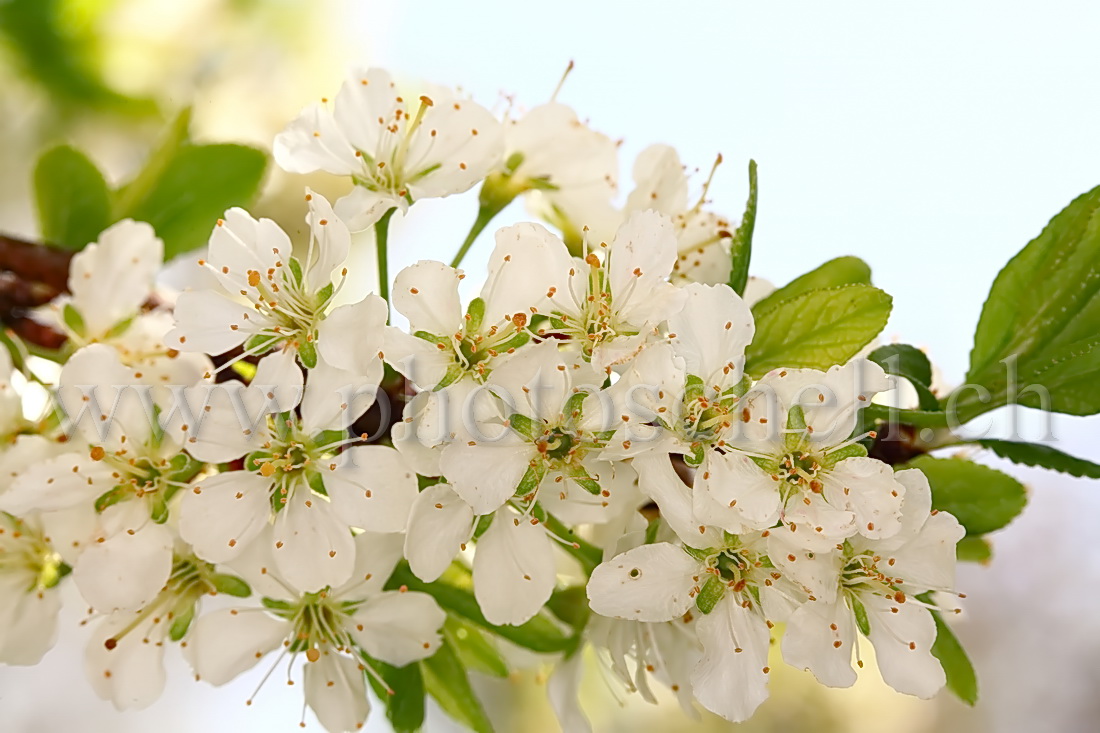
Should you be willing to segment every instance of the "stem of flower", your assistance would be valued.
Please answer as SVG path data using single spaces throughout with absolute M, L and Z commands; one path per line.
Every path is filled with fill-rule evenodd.
M 388 229 L 390 220 L 397 208 L 390 208 L 374 225 L 376 237 L 376 250 L 378 273 L 379 295 L 389 304 L 388 250 Z
M 488 201 L 482 201 L 476 218 L 470 230 L 451 263 L 451 267 L 457 268 L 478 236 L 496 215 L 500 213 L 512 200 L 513 198 L 500 197 L 502 198 L 493 197 Z

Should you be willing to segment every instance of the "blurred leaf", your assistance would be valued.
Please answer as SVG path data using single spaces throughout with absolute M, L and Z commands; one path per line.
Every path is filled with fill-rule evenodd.
M 848 361 L 881 332 L 890 314 L 892 298 L 882 291 L 869 285 L 854 284 L 803 292 L 756 313 L 756 336 L 746 351 L 746 371 L 754 377 L 759 377 L 775 367 L 825 369 Z
M 420 666 L 414 663 L 399 668 L 379 662 L 383 677 L 394 692 L 393 696 L 388 694 L 387 717 L 396 733 L 409 733 L 419 730 L 424 723 L 425 711 L 425 688 Z
M 166 260 L 205 244 L 216 221 L 229 207 L 249 205 L 258 193 L 266 166 L 266 155 L 258 149 L 234 144 L 197 145 L 184 144 L 165 162 L 161 161 L 159 152 L 149 164 L 160 168 L 159 175 L 147 177 L 139 173 L 140 188 L 123 188 L 125 198 L 129 203 L 124 210 L 115 210 L 121 219 L 127 217 L 151 223 L 164 244 Z
M 731 267 L 729 285 L 739 295 L 743 295 L 748 279 L 752 248 L 752 241 L 755 225 L 758 195 L 757 176 L 757 165 L 755 160 L 749 159 L 749 193 L 744 214 L 738 228 L 733 234 L 731 245 Z
M 946 675 L 946 686 L 962 701 L 972 706 L 978 701 L 978 685 L 976 673 L 964 649 L 939 612 L 932 611 L 937 630 L 937 636 L 931 650 L 932 654 L 940 661 Z M 923 594 L 917 598 L 927 603 L 932 602 L 929 594 Z
M 1026 491 L 1021 483 L 1001 471 L 960 458 L 935 458 L 924 455 L 909 461 L 904 468 L 920 468 L 927 477 L 932 490 L 933 508 L 952 513 L 965 528 L 969 535 L 980 535 L 1002 528 L 1021 512 L 1026 503 Z
M 983 386 L 990 391 L 990 400 L 983 402 L 974 390 L 963 392 L 956 406 L 962 422 L 1015 399 L 1024 406 L 1044 407 L 1039 395 L 1024 389 L 1031 384 L 1043 387 L 1049 394 L 1051 410 L 1075 415 L 1088 415 L 1100 412 L 1100 186 L 1076 198 L 1001 270 L 993 284 L 976 330 L 966 383 Z M 1015 359 L 1016 379 L 1011 380 L 1004 360 Z
M 94 163 L 78 150 L 68 146 L 59 146 L 48 151 L 39 158 L 34 171 L 34 185 L 39 221 L 43 238 L 46 242 L 77 251 L 97 239 L 98 235 L 112 223 L 110 215 L 110 192 L 103 176 Z
M 871 285 L 871 270 L 863 260 L 852 256 L 845 256 L 828 261 L 813 270 L 798 277 L 759 301 L 752 308 L 754 315 L 761 313 L 774 307 L 780 303 L 794 298 L 809 291 L 851 284 Z
M 59 103 L 81 107 L 92 107 L 142 115 L 156 110 L 153 101 L 132 98 L 114 91 L 102 80 L 95 63 L 95 38 L 90 28 L 73 19 L 77 9 L 63 0 L 6 0 L 0 3 L 0 38 L 9 48 L 23 75 L 40 85 Z
M 1078 477 L 1100 479 L 1100 465 L 1065 453 L 1047 445 L 1032 443 L 993 439 L 984 439 L 976 442 L 982 446 L 991 450 L 997 455 L 1018 464 L 1045 468 Z
M 475 627 L 452 616 L 448 616 L 443 628 L 444 637 L 454 650 L 465 667 L 488 675 L 503 678 L 508 676 L 508 666 L 498 651 Z
M 961 562 L 977 562 L 982 563 L 987 562 L 992 559 L 992 548 L 988 540 L 979 536 L 966 536 L 956 545 L 956 552 L 957 560 Z
M 448 644 L 444 643 L 434 655 L 420 663 L 427 690 L 450 717 L 477 733 L 493 733 L 492 725 L 469 681 L 466 671 L 458 657 Z
M 116 220 L 125 218 L 140 200 L 146 196 L 164 174 L 168 166 L 179 152 L 181 148 L 190 142 L 189 132 L 192 115 L 192 107 L 185 107 L 174 118 L 162 134 L 155 149 L 151 152 L 142 170 L 130 181 L 115 191 L 113 203 L 113 212 Z
M 891 344 L 877 348 L 868 355 L 868 359 L 880 365 L 886 373 L 904 378 L 912 385 L 918 396 L 920 409 L 938 412 L 940 407 L 937 399 L 930 389 L 932 378 L 932 368 L 927 356 L 917 348 L 906 344 Z

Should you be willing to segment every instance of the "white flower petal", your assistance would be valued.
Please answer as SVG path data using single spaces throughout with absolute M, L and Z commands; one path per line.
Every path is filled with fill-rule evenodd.
M 160 591 L 169 577 L 172 565 L 173 536 L 171 531 L 162 525 L 147 522 L 143 527 L 130 534 L 125 531 L 89 546 L 80 557 L 73 571 L 74 580 L 86 602 L 101 613 L 117 610 L 137 610 L 153 599 Z
M 352 617 L 349 632 L 355 640 L 370 656 L 399 667 L 431 656 L 438 648 L 441 642 L 439 631 L 447 615 L 430 595 L 417 592 L 387 591 L 374 596 L 356 610 Z
M 404 547 L 404 553 L 414 574 L 426 582 L 433 582 L 446 570 L 463 545 L 469 541 L 473 530 L 474 512 L 467 503 L 458 496 L 448 484 L 437 484 L 427 488 L 418 495 L 412 506 Z
M 543 526 L 534 524 L 508 510 L 503 510 L 496 515 L 492 524 L 477 543 L 473 567 L 474 592 L 483 614 L 490 623 L 517 625 L 527 621 L 537 613 L 550 597 L 555 585 L 556 575 L 551 542 Z
M 346 260 L 350 250 L 351 238 L 347 226 L 337 218 L 331 206 L 325 197 L 307 188 L 306 198 L 309 203 L 309 212 L 305 218 L 315 240 L 312 261 L 306 263 L 305 279 L 311 291 L 318 291 L 333 282 L 337 269 Z
M 362 169 L 362 161 L 355 156 L 355 150 L 345 137 L 330 113 L 318 103 L 308 107 L 281 132 L 274 138 L 273 157 L 281 168 L 292 173 L 310 173 L 320 170 L 337 175 L 351 175 Z
M 306 486 L 294 488 L 286 505 L 276 516 L 272 540 L 276 548 L 274 554 L 276 565 L 280 573 L 292 586 L 304 592 L 312 592 L 328 586 L 338 586 L 350 579 L 355 563 L 355 545 L 347 522 L 339 516 L 328 501 L 311 493 Z
M 191 545 L 197 555 L 209 562 L 226 562 L 240 555 L 241 551 L 253 541 L 268 524 L 271 512 L 270 496 L 272 491 L 272 480 L 246 471 L 228 471 L 204 479 L 192 489 L 183 491 L 179 507 L 179 532 L 182 539 Z
M 696 628 L 704 649 L 704 655 L 693 672 L 692 683 L 696 699 L 706 708 L 733 722 L 741 722 L 748 719 L 767 697 L 767 669 L 770 634 L 764 619 L 752 610 L 743 607 L 734 595 L 728 595 L 708 614 L 696 621 Z
M 335 469 L 322 471 L 323 480 L 334 510 L 347 525 L 376 532 L 402 532 L 406 528 L 411 508 L 418 495 L 418 485 L 416 475 L 396 449 L 379 445 L 356 446 L 346 450 L 334 460 Z
M 97 242 L 89 244 L 72 258 L 68 281 L 73 304 L 83 319 L 88 337 L 100 337 L 116 324 L 137 314 L 152 292 L 156 276 L 161 267 L 163 258 L 163 244 L 149 224 L 126 219 L 111 226 L 100 234 Z
M 199 678 L 216 686 L 224 685 L 255 665 L 263 655 L 279 647 L 292 629 L 287 621 L 273 617 L 257 608 L 248 610 L 224 609 L 204 614 L 195 621 L 188 634 L 188 645 L 182 652 Z
M 61 606 L 60 595 L 56 589 L 39 590 L 33 587 L 28 590 L 26 581 L 13 573 L 4 573 L 0 578 L 0 649 L 0 663 L 11 665 L 36 665 L 57 640 L 58 616 Z
M 120 637 L 115 637 L 135 620 L 134 614 L 117 613 L 112 615 L 97 628 L 90 639 L 85 653 L 85 667 L 90 684 L 98 696 L 111 702 L 117 710 L 144 709 L 160 698 L 166 684 L 166 677 L 163 660 L 165 646 L 148 638 L 151 622 L 147 620 Z M 108 638 L 116 639 L 114 647 L 108 650 L 105 644 Z
M 385 301 L 372 293 L 355 303 L 340 306 L 329 312 L 319 326 L 317 347 L 320 357 L 335 367 L 360 374 L 366 373 L 370 364 L 379 359 L 379 353 L 383 346 L 383 334 L 388 313 Z
M 291 349 L 280 349 L 268 354 L 259 360 L 255 374 L 249 385 L 250 389 L 259 390 L 269 402 L 269 412 L 288 412 L 298 405 L 302 398 L 304 390 L 304 375 L 297 362 L 296 352 Z
M 726 388 L 741 380 L 745 349 L 752 340 L 756 328 L 749 306 L 727 285 L 709 286 L 691 283 L 682 289 L 686 294 L 685 304 L 680 312 L 669 319 L 670 339 L 677 353 L 685 359 L 687 372 L 703 379 L 706 386 Z
M 868 613 L 870 628 L 870 639 L 875 648 L 877 662 L 884 681 L 897 691 L 923 698 L 933 697 L 946 683 L 946 678 L 940 662 L 932 655 L 931 649 L 937 634 L 935 623 L 928 609 L 913 603 L 898 603 L 895 599 L 864 593 L 861 598 Z
M 695 476 L 695 491 L 707 491 L 718 504 L 735 510 L 747 527 L 762 529 L 773 526 L 778 518 L 780 505 L 779 485 L 747 455 L 736 452 L 721 454 L 714 451 L 708 451 L 704 464 Z
M 304 696 L 307 704 L 317 717 L 319 721 L 329 733 L 340 733 L 361 729 L 369 714 L 370 704 L 366 690 L 364 674 L 356 660 L 333 651 L 324 651 L 316 662 L 306 663 L 304 670 Z
M 797 609 L 788 621 L 782 640 L 783 659 L 794 667 L 811 671 L 820 683 L 832 687 L 849 687 L 856 682 L 856 674 L 851 663 L 854 647 L 858 642 L 853 615 L 844 602 L 832 603 L 819 601 L 805 603 Z
M 393 284 L 392 299 L 394 308 L 409 319 L 409 332 L 423 331 L 438 336 L 449 337 L 462 327 L 463 312 L 458 292 L 462 272 L 435 260 L 422 260 L 398 272 Z
M 533 446 L 525 443 L 508 445 L 489 443 L 471 445 L 455 441 L 443 448 L 440 464 L 443 473 L 454 489 L 473 509 L 476 514 L 483 515 L 497 510 L 514 494 L 537 452 Z
M 656 451 L 650 451 L 633 458 L 633 466 L 639 477 L 639 486 L 642 492 L 655 502 L 661 510 L 661 517 L 685 544 L 694 547 L 716 547 L 722 544 L 721 531 L 707 525 L 694 516 L 692 489 L 685 484 L 676 472 L 667 453 Z
M 694 603 L 693 590 L 704 582 L 702 565 L 677 546 L 663 542 L 634 548 L 603 563 L 594 570 L 586 588 L 591 608 L 602 616 L 648 622 L 670 621 L 683 615 Z

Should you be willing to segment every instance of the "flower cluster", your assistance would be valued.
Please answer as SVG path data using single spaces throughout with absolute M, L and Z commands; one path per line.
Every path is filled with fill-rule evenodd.
M 392 670 L 454 652 L 466 631 L 515 640 L 541 618 L 558 653 L 550 694 L 567 729 L 586 725 L 576 697 L 583 648 L 591 646 L 624 688 L 652 700 L 655 683 L 732 721 L 747 720 L 768 694 L 769 648 L 782 623 L 782 658 L 832 687 L 853 685 L 862 637 L 870 640 L 884 680 L 901 692 L 928 698 L 945 685 L 944 671 L 930 650 L 938 634 L 933 612 L 954 596 L 955 546 L 965 532 L 951 514 L 934 511 L 927 478 L 868 456 L 861 410 L 894 386 L 878 364 L 856 355 L 824 370 L 793 366 L 749 374 L 745 354 L 757 331 L 743 284 L 736 286 L 737 237 L 703 194 L 691 203 L 688 176 L 673 148 L 655 145 L 638 156 L 633 189 L 619 204 L 617 145 L 555 101 L 506 120 L 453 91 L 406 92 L 379 68 L 353 72 L 331 102 L 309 107 L 274 140 L 274 159 L 287 171 L 345 176 L 352 188 L 333 205 L 314 191 L 305 194 L 307 240 L 295 243 L 276 223 L 233 208 L 213 225 L 199 281 L 179 296 L 156 288 L 162 245 L 147 223 L 121 221 L 72 259 L 68 292 L 35 315 L 68 338 L 49 410 L 29 419 L 17 389 L 31 372 L 1 363 L 0 606 L 0 662 L 33 665 L 54 641 L 61 583 L 70 577 L 93 613 L 86 665 L 93 689 L 120 708 L 150 705 L 164 689 L 163 654 L 176 643 L 200 680 L 223 685 L 274 652 L 301 673 L 306 703 L 329 731 L 356 730 L 369 714 L 368 690 L 400 696 Z M 420 261 L 390 278 L 385 270 L 388 222 L 421 199 L 464 193 L 480 183 L 479 216 L 454 262 Z M 525 222 L 499 228 L 480 290 L 466 292 L 461 258 L 489 222 L 518 196 L 545 225 Z M 375 231 L 381 275 L 376 293 L 352 293 L 349 254 L 357 231 Z M 376 402 L 396 417 L 371 437 L 364 426 Z

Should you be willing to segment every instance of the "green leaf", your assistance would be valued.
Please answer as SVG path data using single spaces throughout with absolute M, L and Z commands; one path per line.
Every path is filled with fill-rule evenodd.
M 978 536 L 966 536 L 956 545 L 956 552 L 957 560 L 961 562 L 976 562 L 983 563 L 992 559 L 992 549 L 990 543 L 985 538 Z
M 47 242 L 76 252 L 97 239 L 98 235 L 112 223 L 110 208 L 110 192 L 103 176 L 94 163 L 78 150 L 68 146 L 61 146 L 49 150 L 39 158 L 34 171 L 34 187 L 38 216 L 43 239 Z
M 129 210 L 154 187 L 181 148 L 190 142 L 189 130 L 192 117 L 192 107 L 184 107 L 171 121 L 161 134 L 156 146 L 150 153 L 143 167 L 133 179 L 115 191 L 113 205 L 116 220 L 124 218 Z
M 854 284 L 804 292 L 756 314 L 756 335 L 746 352 L 746 372 L 758 378 L 775 367 L 825 369 L 848 361 L 881 332 L 890 314 L 892 300 L 889 295 L 869 285 Z
M 1009 402 L 1076 415 L 1100 413 L 1100 186 L 1075 199 L 1002 269 L 993 284 L 978 323 L 966 383 L 988 388 L 991 398 L 984 403 L 972 389 L 964 393 L 956 406 L 962 422 Z M 1035 390 L 1026 390 L 1029 385 L 1041 386 L 1049 395 L 1048 405 Z M 1014 360 L 1015 379 L 1010 379 L 1004 360 Z
M 582 629 L 590 616 L 590 609 L 585 585 L 574 585 L 566 588 L 554 590 L 546 606 L 555 616 L 575 629 Z
M 917 393 L 920 409 L 936 412 L 940 407 L 937 399 L 930 389 L 932 378 L 932 367 L 926 355 L 915 347 L 905 344 L 892 344 L 877 348 L 868 355 L 868 359 L 880 365 L 886 373 L 904 378 L 911 384 Z
M 992 468 L 961 458 L 934 458 L 930 456 L 920 456 L 905 464 L 904 468 L 920 468 L 927 477 L 932 490 L 933 508 L 952 513 L 965 528 L 969 535 L 980 535 L 1005 527 L 1026 505 L 1026 493 L 1023 485 L 1010 476 Z
M 425 711 L 425 687 L 421 667 L 417 662 L 399 668 L 377 661 L 374 664 L 393 693 L 384 695 L 387 718 L 396 733 L 411 733 L 420 729 L 424 723 Z
M 212 145 L 182 145 L 164 166 L 159 176 L 137 188 L 126 188 L 125 194 L 130 203 L 122 207 L 121 216 L 149 222 L 164 242 L 166 260 L 205 244 L 215 221 L 230 207 L 249 205 L 258 193 L 266 166 L 265 153 L 250 147 L 231 144 Z
M 1022 465 L 1045 468 L 1078 477 L 1100 479 L 1100 465 L 1065 453 L 1047 445 L 1032 443 L 993 439 L 984 439 L 976 442 L 982 446 L 991 450 L 1000 457 Z
M 426 689 L 448 715 L 458 722 L 477 733 L 492 733 L 493 727 L 469 681 L 466 671 L 457 655 L 448 644 L 444 643 L 434 655 L 420 663 Z
M 475 598 L 470 592 L 441 582 L 425 583 L 415 576 L 403 563 L 395 571 L 387 585 L 387 589 L 395 589 L 404 586 L 409 590 L 428 593 L 446 610 L 516 644 L 532 651 L 548 653 L 566 650 L 570 644 L 569 638 L 547 617 L 539 615 L 518 626 L 496 626 L 486 620 Z
M 758 192 L 757 179 L 757 165 L 755 160 L 749 159 L 749 193 L 744 214 L 740 224 L 734 233 L 731 244 L 731 268 L 729 282 L 730 287 L 739 295 L 743 295 L 747 284 L 757 209 Z
M 459 659 L 466 668 L 499 678 L 507 677 L 509 673 L 508 666 L 498 651 L 476 627 L 453 616 L 448 616 L 443 628 L 443 633 L 447 643 L 453 648 Z
M 102 77 L 98 62 L 100 41 L 99 22 L 104 11 L 110 12 L 110 3 L 76 3 L 65 0 L 4 0 L 0 5 L 0 39 L 19 75 L 36 83 L 68 112 L 86 118 L 89 109 L 139 115 L 154 113 L 157 107 L 153 101 L 128 97 L 110 88 Z M 56 112 L 50 118 L 56 121 Z
M 865 262 L 857 257 L 849 256 L 834 259 L 799 277 L 757 302 L 752 308 L 754 315 L 769 310 L 782 302 L 787 301 L 807 292 L 850 284 L 871 285 L 871 270 Z
M 967 655 L 961 644 L 938 612 L 932 612 L 937 627 L 937 636 L 931 650 L 933 655 L 940 661 L 946 676 L 946 685 L 960 700 L 972 706 L 976 703 L 978 696 L 977 676 Z

